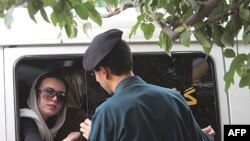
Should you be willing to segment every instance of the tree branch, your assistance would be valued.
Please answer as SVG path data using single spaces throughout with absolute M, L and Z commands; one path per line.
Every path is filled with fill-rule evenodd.
M 170 26 L 166 25 L 166 23 L 164 23 L 161 21 L 157 20 L 156 23 L 161 27 L 163 32 L 167 33 L 169 36 L 173 34 L 174 34 L 174 32 L 171 28 Z
M 207 2 L 203 5 L 202 4 L 198 12 L 192 16 L 187 19 L 184 23 L 186 26 L 191 26 L 195 24 L 196 22 L 209 15 L 213 9 L 217 7 L 217 5 L 223 0 L 210 0 Z M 181 33 L 180 33 L 176 31 L 168 31 L 172 29 L 171 28 L 167 26 L 165 26 L 163 27 L 167 29 L 162 30 L 165 32 L 169 35 L 170 39 L 174 41 L 179 37 Z M 162 28 L 161 24 L 160 25 Z
M 119 12 L 120 14 L 122 10 L 123 11 L 129 8 L 134 7 L 134 5 L 128 4 L 127 4 L 122 8 L 124 9 L 117 8 L 112 12 L 111 12 L 107 14 L 104 14 L 100 17 L 104 18 L 108 18 L 119 14 Z
M 240 5 L 241 4 L 245 2 L 245 0 L 239 0 L 241 1 L 237 1 L 235 5 L 233 5 L 230 9 L 229 7 L 228 11 L 223 12 L 220 14 L 216 16 L 211 18 L 204 22 L 204 25 L 201 27 L 197 29 L 199 29 L 203 27 L 213 23 L 218 20 L 219 20 L 224 17 L 226 17 L 230 15 L 234 14 L 234 12 L 232 10 L 239 7 Z
M 235 4 L 235 6 L 234 4 L 231 8 L 230 7 L 228 11 L 224 12 L 221 14 L 217 16 L 215 16 L 215 17 L 208 20 L 207 24 L 210 24 L 215 21 L 221 18 L 222 17 L 224 17 L 228 15 L 232 14 L 232 10 L 239 7 L 240 5 L 241 4 L 245 2 L 245 0 L 239 0 L 241 1 L 237 1 Z

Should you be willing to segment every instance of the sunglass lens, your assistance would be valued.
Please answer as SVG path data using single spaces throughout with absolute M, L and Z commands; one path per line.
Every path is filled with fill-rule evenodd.
M 65 100 L 65 94 L 62 92 L 58 92 L 57 95 L 58 100 L 60 100 L 64 102 Z
M 45 94 L 46 96 L 50 98 L 53 98 L 54 95 L 53 95 L 55 91 L 51 88 L 46 88 L 45 90 L 44 88 Z
M 53 98 L 55 97 L 53 96 L 57 96 L 57 99 L 62 102 L 65 102 L 66 97 L 64 92 L 58 91 L 56 91 L 52 88 L 48 88 L 50 87 L 46 88 L 43 90 L 44 92 L 45 97 L 50 100 Z

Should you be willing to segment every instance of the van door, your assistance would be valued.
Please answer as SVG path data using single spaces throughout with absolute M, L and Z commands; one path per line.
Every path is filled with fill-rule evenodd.
M 130 43 L 132 50 L 135 64 L 134 69 L 135 73 L 139 75 L 148 82 L 172 88 L 176 88 L 176 90 L 181 91 L 193 111 L 195 116 L 201 127 L 206 126 L 211 123 L 217 132 L 216 141 L 221 141 L 221 125 L 228 123 L 228 113 L 226 93 L 218 87 L 223 85 L 223 67 L 220 67 L 222 63 L 222 59 L 220 50 L 212 51 L 211 56 L 209 56 L 208 64 L 204 61 L 205 55 L 195 48 L 191 50 L 183 47 L 178 47 L 176 52 L 173 52 L 173 60 L 169 57 L 154 43 Z M 43 45 L 39 46 L 35 45 L 6 48 L 4 51 L 5 55 L 4 56 L 5 65 L 4 69 L 5 73 L 5 89 L 6 112 L 6 132 L 6 140 L 9 141 L 19 140 L 19 109 L 21 104 L 26 101 L 19 101 L 24 98 L 19 88 L 27 84 L 30 84 L 35 76 L 43 71 L 52 70 L 61 67 L 76 64 L 81 67 L 82 56 L 87 46 L 86 44 L 77 45 L 71 44 L 67 45 Z M 200 75 L 193 74 L 197 66 L 201 66 L 201 68 L 205 69 L 209 67 L 208 73 L 203 75 L 202 83 L 195 83 L 194 87 L 192 87 L 193 76 L 197 77 Z M 27 81 L 24 83 L 20 82 L 21 79 Z M 195 89 L 197 93 L 193 93 Z M 199 46 L 194 44 L 194 47 Z
M 5 131 L 6 127 L 5 118 L 6 118 L 5 113 L 5 95 L 4 78 L 4 56 L 3 47 L 0 47 L 0 126 L 1 124 L 0 129 L 0 139 L 1 141 L 5 141 L 6 139 L 6 129 Z

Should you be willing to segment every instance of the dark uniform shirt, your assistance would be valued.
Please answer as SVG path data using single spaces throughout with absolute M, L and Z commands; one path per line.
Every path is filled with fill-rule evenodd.
M 146 83 L 137 76 L 133 76 L 121 81 L 116 88 L 114 95 L 98 107 L 93 117 L 91 133 L 90 134 L 90 141 L 204 141 L 213 140 L 213 138 L 201 131 L 201 130 L 194 118 L 190 108 L 182 96 L 174 91 L 173 90 L 153 85 Z

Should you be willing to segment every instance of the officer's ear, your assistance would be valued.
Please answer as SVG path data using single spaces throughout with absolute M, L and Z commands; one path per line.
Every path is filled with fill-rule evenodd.
M 111 77 L 111 72 L 110 68 L 104 66 L 100 66 L 100 71 L 102 72 L 100 72 L 106 79 L 110 79 Z

